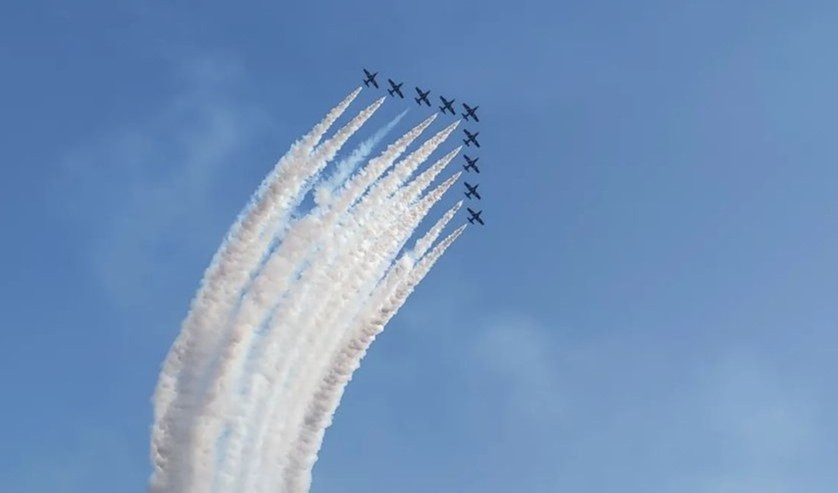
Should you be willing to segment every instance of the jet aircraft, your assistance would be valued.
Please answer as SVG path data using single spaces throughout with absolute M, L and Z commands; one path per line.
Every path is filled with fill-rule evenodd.
M 420 105 L 424 102 L 427 106 L 431 106 L 427 98 L 427 97 L 430 93 L 430 90 L 425 91 L 423 92 L 420 88 L 416 87 L 415 88 L 415 89 L 419 96 L 413 99 Z
M 478 211 L 475 212 L 475 211 L 469 208 L 467 208 L 468 212 L 469 212 L 470 216 L 468 219 L 469 223 L 474 224 L 475 220 L 476 221 L 481 225 L 485 225 L 482 219 L 481 218 L 482 210 Z
M 379 87 L 377 81 L 376 83 L 375 77 L 377 76 L 377 72 L 371 73 L 366 69 L 363 69 L 364 72 L 366 77 L 363 81 L 365 85 L 365 86 L 369 87 L 370 84 L 375 85 L 373 86 L 377 88 Z
M 481 200 L 481 197 L 477 190 L 479 186 L 479 184 L 473 185 L 473 186 L 466 182 L 464 182 L 464 184 L 468 190 L 467 192 L 464 192 L 466 197 L 469 198 L 475 197 L 479 200 Z
M 479 142 L 475 139 L 479 134 L 479 132 L 472 133 L 465 129 L 464 128 L 465 135 L 466 133 L 467 138 L 462 140 L 466 146 L 470 146 L 472 144 L 479 148 L 480 146 Z
M 473 169 L 475 173 L 480 173 L 480 171 L 476 164 L 480 157 L 471 159 L 468 155 L 464 155 L 464 157 L 468 164 L 463 165 L 464 169 L 468 172 Z
M 388 78 L 388 81 L 391 87 L 392 88 L 388 89 L 388 93 L 392 96 L 398 94 L 399 97 L 403 99 L 404 97 L 401 91 L 401 87 L 403 83 L 396 84 L 393 80 Z
M 450 100 L 450 101 L 445 98 L 441 96 L 440 95 L 440 99 L 444 105 L 439 107 L 441 111 L 443 114 L 447 111 L 448 111 L 453 115 L 455 115 L 455 111 L 454 111 L 452 106 L 455 101 L 455 99 Z
M 479 106 L 471 107 L 464 103 L 462 105 L 466 111 L 465 113 L 462 113 L 462 115 L 467 122 L 470 116 L 472 118 L 477 122 L 479 122 L 479 119 L 475 113 Z

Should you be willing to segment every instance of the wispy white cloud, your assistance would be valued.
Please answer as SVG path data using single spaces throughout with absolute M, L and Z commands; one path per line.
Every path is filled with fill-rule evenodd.
M 231 60 L 207 57 L 181 66 L 176 77 L 180 91 L 167 105 L 151 109 L 142 121 L 126 123 L 124 127 L 107 131 L 70 151 L 61 164 L 61 172 L 50 184 L 59 212 L 86 234 L 91 267 L 114 302 L 123 309 L 138 310 L 157 297 L 161 290 L 177 290 L 179 282 L 188 290 L 190 282 L 182 276 L 171 275 L 172 271 L 197 274 L 212 253 L 210 248 L 219 238 L 252 184 L 242 184 L 242 197 L 216 193 L 221 184 L 242 183 L 243 166 L 253 145 L 274 127 L 270 118 L 253 104 L 238 96 L 238 86 L 244 74 L 241 66 Z

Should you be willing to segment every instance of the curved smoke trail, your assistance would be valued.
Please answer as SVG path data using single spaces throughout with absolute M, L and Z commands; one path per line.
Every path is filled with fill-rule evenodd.
M 317 452 L 322 442 L 323 436 L 338 405 L 346 385 L 375 338 L 405 302 L 416 286 L 427 274 L 439 258 L 467 227 L 463 224 L 410 269 L 403 273 L 403 263 L 397 264 L 399 274 L 393 282 L 395 286 L 390 290 L 385 291 L 385 296 L 376 305 L 369 316 L 362 321 L 356 335 L 343 348 L 324 377 L 306 413 L 303 424 L 296 439 L 281 478 L 286 492 L 300 493 L 308 490 L 311 479 L 311 470 L 317 458 Z
M 430 116 L 363 165 L 372 148 L 401 120 L 404 112 L 360 145 L 325 179 L 319 177 L 345 144 L 381 106 L 383 98 L 365 108 L 328 139 L 322 139 L 358 95 L 357 88 L 279 160 L 235 222 L 207 270 L 178 337 L 166 359 L 155 393 L 151 453 L 154 468 L 149 487 L 152 493 L 182 493 L 274 491 L 305 493 L 322 438 L 350 377 L 373 340 L 464 227 L 458 229 L 434 247 L 434 243 L 460 207 L 460 202 L 443 215 L 410 251 L 401 252 L 425 216 L 459 177 L 459 172 L 423 196 L 424 192 L 460 150 L 456 148 L 411 179 L 420 166 L 443 144 L 459 123 L 455 122 L 422 143 L 399 162 L 395 162 L 437 117 Z M 315 209 L 303 212 L 298 209 L 313 189 Z

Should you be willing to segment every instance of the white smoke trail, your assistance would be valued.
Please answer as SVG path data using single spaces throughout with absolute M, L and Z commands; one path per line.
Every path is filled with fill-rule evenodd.
M 315 187 L 315 194 L 314 196 L 316 205 L 324 205 L 331 200 L 333 191 L 344 182 L 354 172 L 358 165 L 366 159 L 375 147 L 402 119 L 407 114 L 408 110 L 404 110 L 385 126 L 379 130 L 355 149 L 352 154 L 345 159 L 338 163 L 332 175 L 322 183 Z
M 298 437 L 282 475 L 285 493 L 304 493 L 308 491 L 311 480 L 311 470 L 317 458 L 317 453 L 322 443 L 323 436 L 339 403 L 346 386 L 375 338 L 403 304 L 419 282 L 424 278 L 439 258 L 464 230 L 466 226 L 462 225 L 452 233 L 423 258 L 410 270 L 405 273 L 405 262 L 400 262 L 396 265 L 394 288 L 385 293 L 383 302 L 374 304 L 369 316 L 356 335 L 349 343 L 345 344 L 320 384 L 306 414 Z M 385 286 L 389 287 L 385 280 Z
M 352 221 L 334 230 L 335 237 L 324 245 L 320 263 L 313 265 L 295 292 L 296 298 L 288 301 L 287 306 L 297 308 L 296 314 L 276 319 L 285 321 L 290 331 L 271 329 L 274 333 L 292 335 L 319 332 L 324 325 L 323 317 L 337 313 L 340 307 L 337 303 L 348 297 L 345 293 L 356 293 L 346 285 L 347 280 L 363 278 L 359 274 L 374 274 L 385 267 L 374 268 L 363 262 L 362 256 L 370 248 L 358 244 L 364 238 L 390 237 L 387 224 L 395 220 L 394 216 L 377 229 L 371 229 L 375 223 L 367 221 L 367 229 L 359 231 Z M 277 347 L 292 347 L 291 353 L 282 353 L 282 358 L 273 357 L 274 362 L 282 362 L 284 366 L 257 372 L 263 374 L 269 372 L 275 375 L 287 374 L 289 366 L 301 373 L 307 373 L 306 368 L 295 362 L 298 354 L 319 355 L 322 351 L 306 349 L 296 338 L 284 339 Z M 280 446 L 284 438 L 283 431 L 288 420 L 284 418 L 280 421 L 273 419 L 259 430 L 255 449 L 272 450 Z M 274 383 L 275 391 L 262 408 L 274 409 L 274 415 L 282 416 L 288 412 L 285 407 L 280 407 L 281 402 L 299 401 L 298 397 L 285 395 L 280 384 Z M 455 153 L 450 153 L 431 168 L 431 173 L 423 173 L 419 190 L 414 188 L 408 196 L 411 200 L 430 184 L 430 180 L 452 159 Z M 337 270 L 336 265 L 362 265 L 361 272 Z M 250 467 L 261 465 L 262 458 L 249 456 L 243 462 Z M 451 186 L 456 177 L 442 185 L 434 196 L 438 198 Z M 346 252 L 342 260 L 334 258 L 334 251 Z M 359 210 L 370 199 L 371 191 L 359 205 Z M 438 145 L 441 141 L 438 135 L 429 140 Z M 395 236 L 409 236 L 412 228 Z M 271 452 L 262 452 L 261 457 L 276 456 Z M 382 210 L 388 211 L 392 208 L 380 203 Z M 272 443 L 264 445 L 265 437 L 270 437 Z M 356 194 L 351 187 L 347 187 L 347 194 Z M 340 285 L 341 289 L 330 289 L 329 285 Z M 424 146 L 423 157 L 427 157 L 427 146 Z M 433 201 L 425 206 L 425 211 L 433 205 Z M 267 433 L 263 427 L 267 425 L 272 427 Z M 262 417 L 255 422 L 264 422 Z M 269 368 L 271 363 L 266 360 L 266 364 Z M 316 305 L 311 304 L 312 296 Z M 347 255 L 353 257 L 347 261 Z M 412 158 L 417 159 L 414 152 Z M 365 185 L 355 183 L 359 187 Z M 328 227 L 326 231 L 334 231 Z
M 357 88 L 333 109 L 304 137 L 293 145 L 265 179 L 230 229 L 206 271 L 179 335 L 165 361 L 155 390 L 154 403 L 155 425 L 151 441 L 151 459 L 155 469 L 150 482 L 151 491 L 164 491 L 169 481 L 166 474 L 168 448 L 164 443 L 171 431 L 168 424 L 162 424 L 162 418 L 179 394 L 178 379 L 189 379 L 201 368 L 189 367 L 187 363 L 194 364 L 195 360 L 208 357 L 206 347 L 214 342 L 205 337 L 202 333 L 208 322 L 227 310 L 235 303 L 234 290 L 238 280 L 229 278 L 237 271 L 241 270 L 239 265 L 243 253 L 260 230 L 271 204 L 267 193 L 273 183 L 286 173 L 295 162 L 309 154 L 336 120 L 340 117 L 360 92 L 362 88 Z
M 157 421 L 154 430 L 153 441 L 158 444 L 165 440 L 179 444 L 180 450 L 193 439 L 193 435 L 202 436 L 201 431 L 178 423 L 180 419 L 194 420 L 197 404 L 193 398 L 204 389 L 196 388 L 196 381 L 214 359 L 208 349 L 219 345 L 218 338 L 224 335 L 225 321 L 235 304 L 239 294 L 270 240 L 263 231 L 288 214 L 299 198 L 309 175 L 318 173 L 347 140 L 384 102 L 380 99 L 362 111 L 332 137 L 306 155 L 292 151 L 293 159 L 282 159 L 283 167 L 260 193 L 261 197 L 243 218 L 237 236 L 229 242 L 227 260 L 217 267 L 220 276 L 215 298 L 208 298 L 206 305 L 192 312 L 197 314 L 182 330 L 182 344 L 176 343 L 172 351 L 177 356 L 174 360 L 183 366 L 176 383 L 180 389 Z M 161 463 L 158 476 L 152 478 L 152 485 L 179 484 L 193 476 L 206 477 L 206 473 L 199 469 L 196 475 L 189 465 L 189 454 L 182 452 L 165 455 L 160 453 L 153 454 Z M 205 470 L 210 460 L 205 453 L 200 455 Z M 168 476 L 163 464 L 171 464 Z M 173 475 L 178 475 L 180 479 L 169 479 Z M 333 118 L 334 110 L 327 118 Z M 201 338 L 195 337 L 199 331 Z
M 183 474 L 193 475 L 193 487 L 198 491 L 206 491 L 207 486 L 197 483 L 203 479 L 207 482 L 216 459 L 214 447 L 220 432 L 223 419 L 224 401 L 241 368 L 240 362 L 246 353 L 266 307 L 275 302 L 273 298 L 268 298 L 258 295 L 267 293 L 252 289 L 256 296 L 244 298 L 223 349 L 211 386 L 205 389 L 205 398 L 199 414 L 203 426 L 192 438 L 195 444 L 192 450 L 196 452 L 191 468 L 186 465 L 187 454 L 182 454 L 178 460 L 183 463 Z M 363 110 L 332 137 L 316 148 L 308 158 L 303 160 L 290 176 L 277 181 L 285 188 L 276 187 L 273 201 L 275 205 L 272 217 L 268 218 L 263 239 L 254 241 L 265 251 L 273 235 L 269 231 L 281 230 L 291 211 L 301 202 L 307 188 L 306 184 L 311 185 L 315 177 L 336 154 L 349 138 L 370 118 L 383 102 L 381 98 Z M 219 319 L 216 323 L 220 328 L 229 324 Z M 274 287 L 274 294 L 281 292 L 280 287 Z M 195 419 L 195 413 L 190 413 L 190 419 Z
M 362 88 L 357 88 L 326 115 L 323 121 L 318 124 L 304 137 L 292 145 L 288 153 L 280 159 L 272 171 L 268 174 L 231 227 L 207 269 L 183 327 L 182 331 L 167 357 L 159 379 L 155 395 L 155 411 L 159 412 L 167 408 L 174 396 L 174 380 L 171 375 L 179 374 L 183 367 L 182 355 L 190 346 L 189 339 L 196 337 L 194 331 L 190 329 L 202 322 L 195 319 L 205 314 L 205 303 L 223 297 L 217 292 L 227 285 L 227 266 L 238 261 L 240 248 L 250 242 L 248 236 L 261 225 L 269 204 L 265 198 L 266 192 L 278 175 L 286 170 L 289 164 L 309 154 L 332 125 L 343 113 L 360 92 Z
M 314 398 L 331 398 L 320 394 L 319 375 L 328 375 L 333 356 L 347 353 L 340 343 L 350 343 L 376 303 L 387 301 L 381 292 L 393 292 L 394 272 L 402 285 L 410 284 L 426 258 L 414 266 L 410 252 L 393 262 L 424 216 L 458 178 L 459 172 L 418 201 L 422 193 L 460 150 L 452 151 L 411 181 L 407 179 L 456 128 L 456 122 L 435 135 L 384 174 L 407 148 L 436 118 L 432 115 L 346 179 L 402 114 L 362 145 L 326 179 L 318 181 L 322 171 L 341 148 L 383 102 L 383 98 L 369 106 L 321 145 L 316 144 L 357 94 L 356 90 L 281 159 L 235 224 L 211 264 L 179 336 L 166 360 L 155 395 L 155 422 L 152 434 L 152 457 L 154 468 L 149 489 L 154 493 L 253 492 L 257 478 L 265 492 L 307 476 L 302 468 L 321 443 L 308 437 L 323 432 L 311 428 Z M 459 204 L 447 212 L 414 247 L 414 253 L 422 256 L 457 210 Z M 315 186 L 316 208 L 294 221 L 292 213 Z M 294 477 L 278 478 L 275 471 L 285 471 Z M 430 258 L 446 240 L 425 257 Z
M 392 164 L 394 159 L 385 159 L 381 158 L 371 160 L 366 167 L 363 168 L 344 184 L 331 210 L 341 213 L 346 210 L 360 198 L 363 194 Z M 402 144 L 402 140 L 410 143 L 436 119 L 437 114 L 433 114 L 398 141 L 390 147 L 399 146 L 403 151 L 407 144 Z
M 312 310 L 313 314 L 302 331 L 307 339 L 293 345 L 295 353 L 303 355 L 303 360 L 295 359 L 292 365 L 301 375 L 287 391 L 286 398 L 287 405 L 274 408 L 274 416 L 268 436 L 273 439 L 263 450 L 261 461 L 283 456 L 289 448 L 283 431 L 287 429 L 294 430 L 301 419 L 309 396 L 305 392 L 316 384 L 317 378 L 309 377 L 319 375 L 328 363 L 330 354 L 335 350 L 353 315 L 360 308 L 356 299 L 368 297 L 391 263 L 396 253 L 407 240 L 421 219 L 455 182 L 459 176 L 459 172 L 434 190 L 407 215 L 399 214 L 404 208 L 392 208 L 394 213 L 382 217 L 376 221 L 370 221 L 365 229 L 355 235 L 363 237 L 381 238 L 378 242 L 362 245 L 350 245 L 346 251 L 352 252 L 351 258 L 338 261 L 337 265 L 357 266 L 342 273 L 341 296 L 330 296 L 320 301 L 320 309 Z M 327 279 L 322 282 L 341 282 Z M 383 205 L 382 210 L 391 210 Z
M 368 194 L 368 202 L 374 204 L 383 197 L 387 197 L 396 191 L 413 172 L 446 140 L 459 124 L 459 121 L 453 123 L 435 135 L 427 141 L 418 149 L 402 161 L 396 164 L 394 168 L 383 178 L 376 183 L 370 190 Z
M 431 227 L 427 233 L 416 241 L 411 251 L 406 254 L 414 258 L 422 258 L 438 238 L 445 227 L 453 218 L 462 206 L 463 202 L 461 199 L 450 209 Z
M 311 289 L 308 280 L 320 278 L 317 269 L 336 247 L 325 244 L 318 257 L 308 260 L 313 263 L 302 275 L 301 280 L 295 283 L 295 290 L 289 294 L 273 317 L 277 324 L 267 328 L 260 344 L 264 349 L 265 356 L 252 357 L 256 362 L 250 374 L 244 397 L 236 396 L 236 402 L 216 404 L 213 411 L 216 415 L 231 414 L 233 419 L 225 446 L 226 459 L 219 490 L 223 491 L 238 474 L 232 470 L 242 464 L 250 464 L 249 460 L 239 459 L 247 451 L 245 423 L 252 427 L 262 419 L 265 407 L 271 408 L 282 395 L 280 387 L 268 375 L 284 375 L 293 360 L 284 348 L 295 348 L 294 338 L 311 310 L 308 300 L 319 293 L 329 292 L 328 288 Z M 243 342 L 235 345 L 245 349 L 252 339 L 252 326 L 259 323 L 258 318 L 247 320 L 246 316 L 258 317 L 268 303 L 275 302 L 282 290 L 277 286 L 287 286 L 292 282 L 295 269 L 311 253 L 311 246 L 321 244 L 323 240 L 317 236 L 333 231 L 341 209 L 355 196 L 360 196 L 370 180 L 378 179 L 368 169 L 375 164 L 382 173 L 433 120 L 436 116 L 431 116 L 411 130 L 355 175 L 348 186 L 344 187 L 336 202 L 323 210 L 316 210 L 291 226 L 285 240 L 273 254 L 243 302 L 248 308 L 235 326 L 244 328 Z M 251 389 L 255 386 L 267 387 L 271 385 L 275 387 L 267 401 L 262 403 L 256 402 L 248 396 L 259 396 Z M 221 358 L 230 365 L 241 363 L 243 352 Z M 204 450 L 205 459 L 211 456 L 212 447 L 208 445 Z M 217 426 L 206 436 L 210 437 L 218 432 Z M 223 410 L 232 405 L 236 410 Z

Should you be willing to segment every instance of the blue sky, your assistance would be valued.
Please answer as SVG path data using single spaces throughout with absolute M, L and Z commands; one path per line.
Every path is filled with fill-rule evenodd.
M 0 387 L 7 393 L 0 414 L 8 429 L 0 445 L 0 492 L 140 492 L 145 490 L 152 391 L 159 368 L 205 267 L 230 222 L 275 160 L 332 105 L 359 83 L 361 66 L 480 105 L 485 229 L 467 231 L 379 339 L 351 384 L 316 465 L 313 491 L 492 492 L 833 492 L 838 481 L 838 399 L 835 394 L 838 267 L 837 71 L 833 64 L 838 6 L 827 1 L 563 2 L 280 2 L 67 2 L 34 1 L 5 6 L 0 19 L 3 178 L 0 182 L 3 273 L 0 279 Z M 375 121 L 381 124 L 406 106 L 389 101 Z M 415 123 L 424 113 L 413 109 L 404 124 Z

